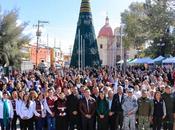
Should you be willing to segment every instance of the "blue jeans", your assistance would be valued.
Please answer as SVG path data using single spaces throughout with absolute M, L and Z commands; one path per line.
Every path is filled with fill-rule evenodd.
M 44 128 L 45 123 L 44 120 L 46 119 L 42 118 L 37 119 L 35 120 L 36 130 L 43 130 Z
M 56 124 L 55 123 L 55 117 L 47 116 L 47 118 L 48 130 L 55 130 L 56 125 L 55 127 Z

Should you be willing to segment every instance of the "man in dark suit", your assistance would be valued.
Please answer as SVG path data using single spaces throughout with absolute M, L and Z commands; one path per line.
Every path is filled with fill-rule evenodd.
M 70 130 L 74 130 L 76 128 L 78 130 L 80 130 L 80 115 L 78 106 L 79 104 L 80 96 L 78 92 L 77 87 L 72 86 L 71 88 L 72 94 L 67 97 L 67 106 L 68 104 L 67 108 L 69 116 L 69 124 Z
M 99 93 L 99 89 L 96 85 L 94 88 L 93 86 L 92 93 L 92 99 L 93 97 L 96 101 L 98 99 Z
M 82 130 L 94 130 L 93 127 L 94 120 L 94 116 L 96 109 L 96 103 L 95 99 L 94 99 L 91 97 L 90 96 L 91 93 L 89 89 L 87 88 L 86 87 L 84 94 L 84 98 L 80 100 L 79 107 L 80 112 L 81 116 L 82 124 Z
M 114 112 L 111 111 L 112 106 L 113 96 L 114 94 L 112 90 L 111 89 L 108 93 L 108 99 L 107 97 L 109 104 L 109 114 L 108 119 L 109 117 L 108 121 L 109 119 L 109 130 L 115 130 L 116 120 Z
M 117 90 L 117 92 L 114 96 L 113 98 L 111 110 L 115 115 L 116 125 L 116 129 L 118 130 L 119 126 L 120 128 L 120 130 L 122 129 L 123 123 L 123 113 L 122 106 L 124 99 L 123 87 L 121 86 L 119 86 Z
M 94 86 L 92 90 L 92 94 L 91 97 L 95 99 L 96 102 L 99 96 L 99 88 L 96 86 Z M 93 126 L 94 130 L 96 129 L 97 120 L 96 122 L 97 118 L 97 113 L 95 111 L 94 117 L 94 121 Z

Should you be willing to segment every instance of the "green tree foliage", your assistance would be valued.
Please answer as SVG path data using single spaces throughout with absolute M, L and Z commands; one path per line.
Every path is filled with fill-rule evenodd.
M 23 34 L 23 30 L 25 29 L 26 25 L 26 23 L 25 23 L 18 25 L 17 23 L 18 17 L 18 13 L 16 10 L 12 10 L 12 11 L 7 12 L 0 16 L 0 64 L 4 66 L 4 65 L 6 66 L 11 65 L 9 66 L 14 66 L 18 67 L 20 64 L 22 56 L 23 56 L 21 52 L 20 51 L 23 45 L 28 44 L 30 40 L 29 36 L 27 36 Z
M 139 47 L 144 43 L 145 39 L 145 34 L 143 26 L 141 21 L 144 21 L 146 18 L 144 11 L 144 3 L 133 2 L 129 7 L 129 10 L 125 10 L 121 15 L 121 19 L 123 25 L 124 23 L 124 30 L 123 28 L 124 33 L 124 37 L 123 38 L 125 47 L 128 48 L 131 46 L 134 46 L 135 48 Z
M 170 27 L 175 25 L 174 22 L 175 18 L 174 2 L 171 0 L 147 0 L 145 3 L 145 11 L 147 15 L 147 21 L 144 22 L 147 24 L 145 24 L 148 31 L 149 36 L 148 34 L 149 39 L 152 39 L 153 43 L 152 41 L 151 45 L 146 51 L 150 52 L 154 52 L 153 55 L 154 56 L 162 55 L 165 56 L 169 54 L 173 55 L 173 49 L 174 49 L 173 45 L 174 45 L 173 39 L 175 38 L 170 32 Z
M 149 40 L 151 45 L 144 51 L 145 55 L 147 55 L 155 57 L 159 55 L 163 55 L 164 56 L 168 54 L 174 55 L 174 51 L 175 47 L 174 44 L 175 35 L 171 34 L 170 29 L 171 27 L 175 27 L 175 1 L 173 0 L 147 0 L 143 3 L 133 3 L 129 6 L 129 10 L 125 10 L 121 15 L 122 19 L 122 21 L 125 25 L 125 30 L 126 37 L 124 37 L 128 40 L 128 44 L 126 41 L 127 44 L 136 46 L 138 47 L 142 45 L 145 41 Z

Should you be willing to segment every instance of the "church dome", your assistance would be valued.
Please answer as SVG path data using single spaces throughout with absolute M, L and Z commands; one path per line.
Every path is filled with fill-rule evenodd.
M 100 29 L 98 37 L 113 37 L 113 32 L 111 26 L 109 24 L 109 19 L 110 18 L 106 17 L 106 21 L 104 26 Z

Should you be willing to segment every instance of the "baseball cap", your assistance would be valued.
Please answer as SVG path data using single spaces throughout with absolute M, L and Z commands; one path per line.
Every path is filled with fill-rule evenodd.
M 169 88 L 167 89 L 171 89 L 171 86 L 167 85 L 166 84 L 165 89 Z
M 147 93 L 147 90 L 146 89 L 142 89 L 142 93 Z
M 131 88 L 130 88 L 126 91 L 129 93 L 133 93 L 134 90 Z

